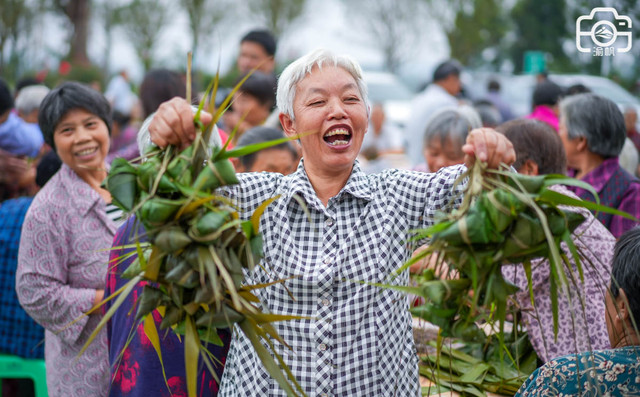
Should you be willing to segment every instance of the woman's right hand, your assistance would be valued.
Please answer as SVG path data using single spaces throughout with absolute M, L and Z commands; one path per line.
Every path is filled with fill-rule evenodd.
M 176 97 L 161 104 L 153 118 L 148 128 L 151 140 L 156 145 L 161 148 L 171 145 L 177 146 L 182 149 L 191 144 L 195 138 L 196 128 L 193 119 L 194 113 L 190 104 L 183 98 Z M 213 116 L 203 110 L 200 115 L 200 121 L 205 125 L 211 122 Z

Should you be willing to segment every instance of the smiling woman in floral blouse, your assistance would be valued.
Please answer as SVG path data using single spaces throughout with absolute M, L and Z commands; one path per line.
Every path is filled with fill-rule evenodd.
M 616 244 L 612 267 L 610 294 L 606 295 L 605 302 L 606 308 L 604 313 L 612 349 L 589 352 L 565 356 L 551 360 L 535 371 L 520 389 L 517 395 L 526 396 L 550 396 L 569 395 L 636 396 L 640 395 L 640 336 L 633 325 L 640 320 L 640 294 L 637 289 L 640 284 L 640 227 L 636 227 L 622 235 Z
M 45 328 L 45 357 L 48 393 L 52 397 L 83 397 L 106 396 L 109 383 L 109 370 L 106 331 L 100 332 L 84 353 L 78 357 L 79 352 L 101 319 L 100 311 L 87 315 L 83 315 L 102 301 L 109 251 L 117 226 L 109 192 L 100 186 L 107 173 L 105 159 L 109 150 L 110 126 L 110 106 L 101 93 L 79 83 L 67 82 L 51 91 L 42 102 L 39 115 L 39 124 L 46 142 L 54 149 L 62 161 L 62 167 L 35 197 L 25 217 L 20 243 L 16 279 L 16 291 L 21 304 L 27 313 Z

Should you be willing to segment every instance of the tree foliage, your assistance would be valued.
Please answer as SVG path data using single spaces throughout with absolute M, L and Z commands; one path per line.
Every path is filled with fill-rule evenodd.
M 154 63 L 153 53 L 165 25 L 169 20 L 170 11 L 168 6 L 161 1 L 153 0 L 134 0 L 123 9 L 122 19 L 123 27 L 128 34 L 128 37 L 146 72 L 150 69 Z
M 230 3 L 226 1 L 189 0 L 180 0 L 179 5 L 186 11 L 189 21 L 189 25 L 192 41 L 191 49 L 194 60 L 197 60 L 196 55 L 200 50 L 201 44 L 208 39 L 219 25 L 229 14 L 229 9 Z
M 510 50 L 511 56 L 517 71 L 522 71 L 524 54 L 528 50 L 542 51 L 550 55 L 555 69 L 560 70 L 570 69 L 571 63 L 563 48 L 563 43 L 571 37 L 568 27 L 565 1 L 549 0 L 519 0 L 515 5 L 510 13 L 513 23 L 513 30 L 515 38 Z
M 38 5 L 24 0 L 0 0 L 0 8 L 3 12 L 0 12 L 0 70 L 6 78 L 7 59 L 5 61 L 5 51 L 8 44 L 11 44 L 11 58 L 15 60 L 20 52 L 18 46 L 21 39 L 26 37 L 31 30 L 31 27 L 38 13 Z
M 53 0 L 53 4 L 55 8 L 68 18 L 71 28 L 69 29 L 70 39 L 69 59 L 74 64 L 82 66 L 89 66 L 90 63 L 87 50 L 89 35 L 89 28 L 91 12 L 91 0 Z
M 497 54 L 502 39 L 510 27 L 504 13 L 504 0 L 474 0 L 467 3 L 459 3 L 459 7 L 456 13 L 454 22 L 449 29 L 445 29 L 451 50 L 451 57 L 457 59 L 465 65 L 469 66 L 478 65 L 484 62 L 500 59 L 498 57 L 482 60 L 483 51 L 493 48 Z
M 263 18 L 266 25 L 278 38 L 294 20 L 301 15 L 307 0 L 249 0 L 247 4 L 250 10 L 256 17 Z
M 376 44 L 383 54 L 385 69 L 396 73 L 404 61 L 412 56 L 422 32 L 418 27 L 422 27 L 429 16 L 424 12 L 419 1 L 413 0 L 397 0 L 392 2 L 385 0 L 368 0 L 365 8 L 361 2 L 345 1 L 346 8 L 349 15 L 357 16 L 357 20 L 372 34 Z

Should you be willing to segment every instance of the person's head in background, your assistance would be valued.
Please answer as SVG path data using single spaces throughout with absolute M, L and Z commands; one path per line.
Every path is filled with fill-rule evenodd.
M 605 314 L 608 333 L 612 349 L 627 346 L 640 345 L 640 337 L 634 325 L 640 321 L 640 293 L 637 288 L 640 283 L 640 227 L 636 227 L 621 235 L 615 246 L 612 267 L 610 294 L 605 294 Z
M 565 92 L 565 96 L 569 96 L 578 94 L 583 93 L 588 93 L 592 91 L 589 88 L 579 82 L 568 87 Z
M 559 134 L 563 142 L 567 156 L 568 166 L 578 171 L 576 177 L 580 178 L 598 166 L 606 159 L 619 156 L 625 142 L 626 134 L 624 119 L 622 113 L 614 102 L 598 95 L 589 93 L 574 95 L 563 99 L 560 104 L 560 117 Z
M 281 144 L 247 155 L 234 159 L 234 163 L 238 172 L 275 172 L 287 175 L 295 171 L 299 160 L 299 154 L 291 142 L 286 142 Z M 247 146 L 253 144 L 271 141 L 284 138 L 285 136 L 283 132 L 277 129 L 266 127 L 255 127 L 248 130 L 241 136 L 237 142 L 237 147 Z
M 491 102 L 487 100 L 478 100 L 473 103 L 473 107 L 478 114 L 481 120 L 483 127 L 489 128 L 493 128 L 502 123 L 502 117 L 497 107 Z
M 21 89 L 15 101 L 15 106 L 18 113 L 18 116 L 28 123 L 37 123 L 39 110 L 40 105 L 45 96 L 49 93 L 50 89 L 43 85 L 31 85 Z
M 423 152 L 430 172 L 435 172 L 442 168 L 463 163 L 464 161 L 464 154 L 462 148 L 469 132 L 473 129 L 482 127 L 479 115 L 474 109 L 468 106 L 462 106 L 458 108 L 448 108 L 436 113 L 430 120 L 425 131 L 424 138 Z
M 453 60 L 448 60 L 438 65 L 434 71 L 432 79 L 433 83 L 438 85 L 451 95 L 456 96 L 460 94 L 462 86 L 460 78 L 460 75 L 462 71 L 462 65 L 457 60 L 451 59 Z
M 257 30 L 253 30 L 246 34 L 241 40 L 240 45 L 240 49 L 237 61 L 237 67 L 241 74 L 245 74 L 257 67 L 259 71 L 269 74 L 273 74 L 275 67 L 275 55 L 277 46 L 275 36 L 268 30 L 262 28 Z
M 4 79 L 0 78 L 0 124 L 4 123 L 8 117 L 10 112 L 14 107 L 14 99 L 11 92 L 10 88 L 8 84 Z
M 262 125 L 274 109 L 276 98 L 274 87 L 276 86 L 276 81 L 273 75 L 256 71 L 249 76 L 234 95 L 231 107 L 225 113 L 224 118 L 225 126 L 229 132 L 237 128 L 240 135 L 251 128 Z
M 499 81 L 494 78 L 493 78 L 489 80 L 487 84 L 487 91 L 490 92 L 494 92 L 499 93 L 501 89 L 501 85 L 500 85 Z
M 534 109 L 540 106 L 545 106 L 551 108 L 557 116 L 558 114 L 558 104 L 563 94 L 563 90 L 560 86 L 553 82 L 545 79 L 536 85 L 532 97 L 532 108 Z
M 184 77 L 180 73 L 166 69 L 153 69 L 146 73 L 140 86 L 139 93 L 143 114 L 143 118 L 146 118 L 157 110 L 160 104 L 174 97 L 186 98 L 186 86 Z
M 25 76 L 27 77 L 23 77 L 18 80 L 15 87 L 14 98 L 17 98 L 23 88 L 24 88 L 35 85 L 42 85 L 43 83 L 35 77 L 29 76 Z
M 511 142 L 516 153 L 516 162 L 512 165 L 519 173 L 529 175 L 560 174 L 565 174 L 567 163 L 566 156 L 562 142 L 556 131 L 546 123 L 533 119 L 517 119 L 499 125 L 495 129 L 506 136 Z
M 539 83 L 548 80 L 548 72 L 546 71 L 540 71 L 536 76 L 536 82 Z

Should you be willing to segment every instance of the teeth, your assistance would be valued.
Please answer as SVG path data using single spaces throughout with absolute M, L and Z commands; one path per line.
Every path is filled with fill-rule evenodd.
M 336 146 L 341 145 L 345 145 L 349 143 L 348 141 L 344 140 L 337 140 L 333 142 L 328 143 L 330 144 L 328 145 Z
M 77 151 L 77 155 L 81 156 L 90 154 L 96 151 L 96 148 L 92 148 L 90 149 L 86 149 L 82 151 L 78 152 Z
M 326 134 L 327 137 L 337 135 L 349 135 L 349 132 L 345 129 L 340 128 L 331 131 Z

